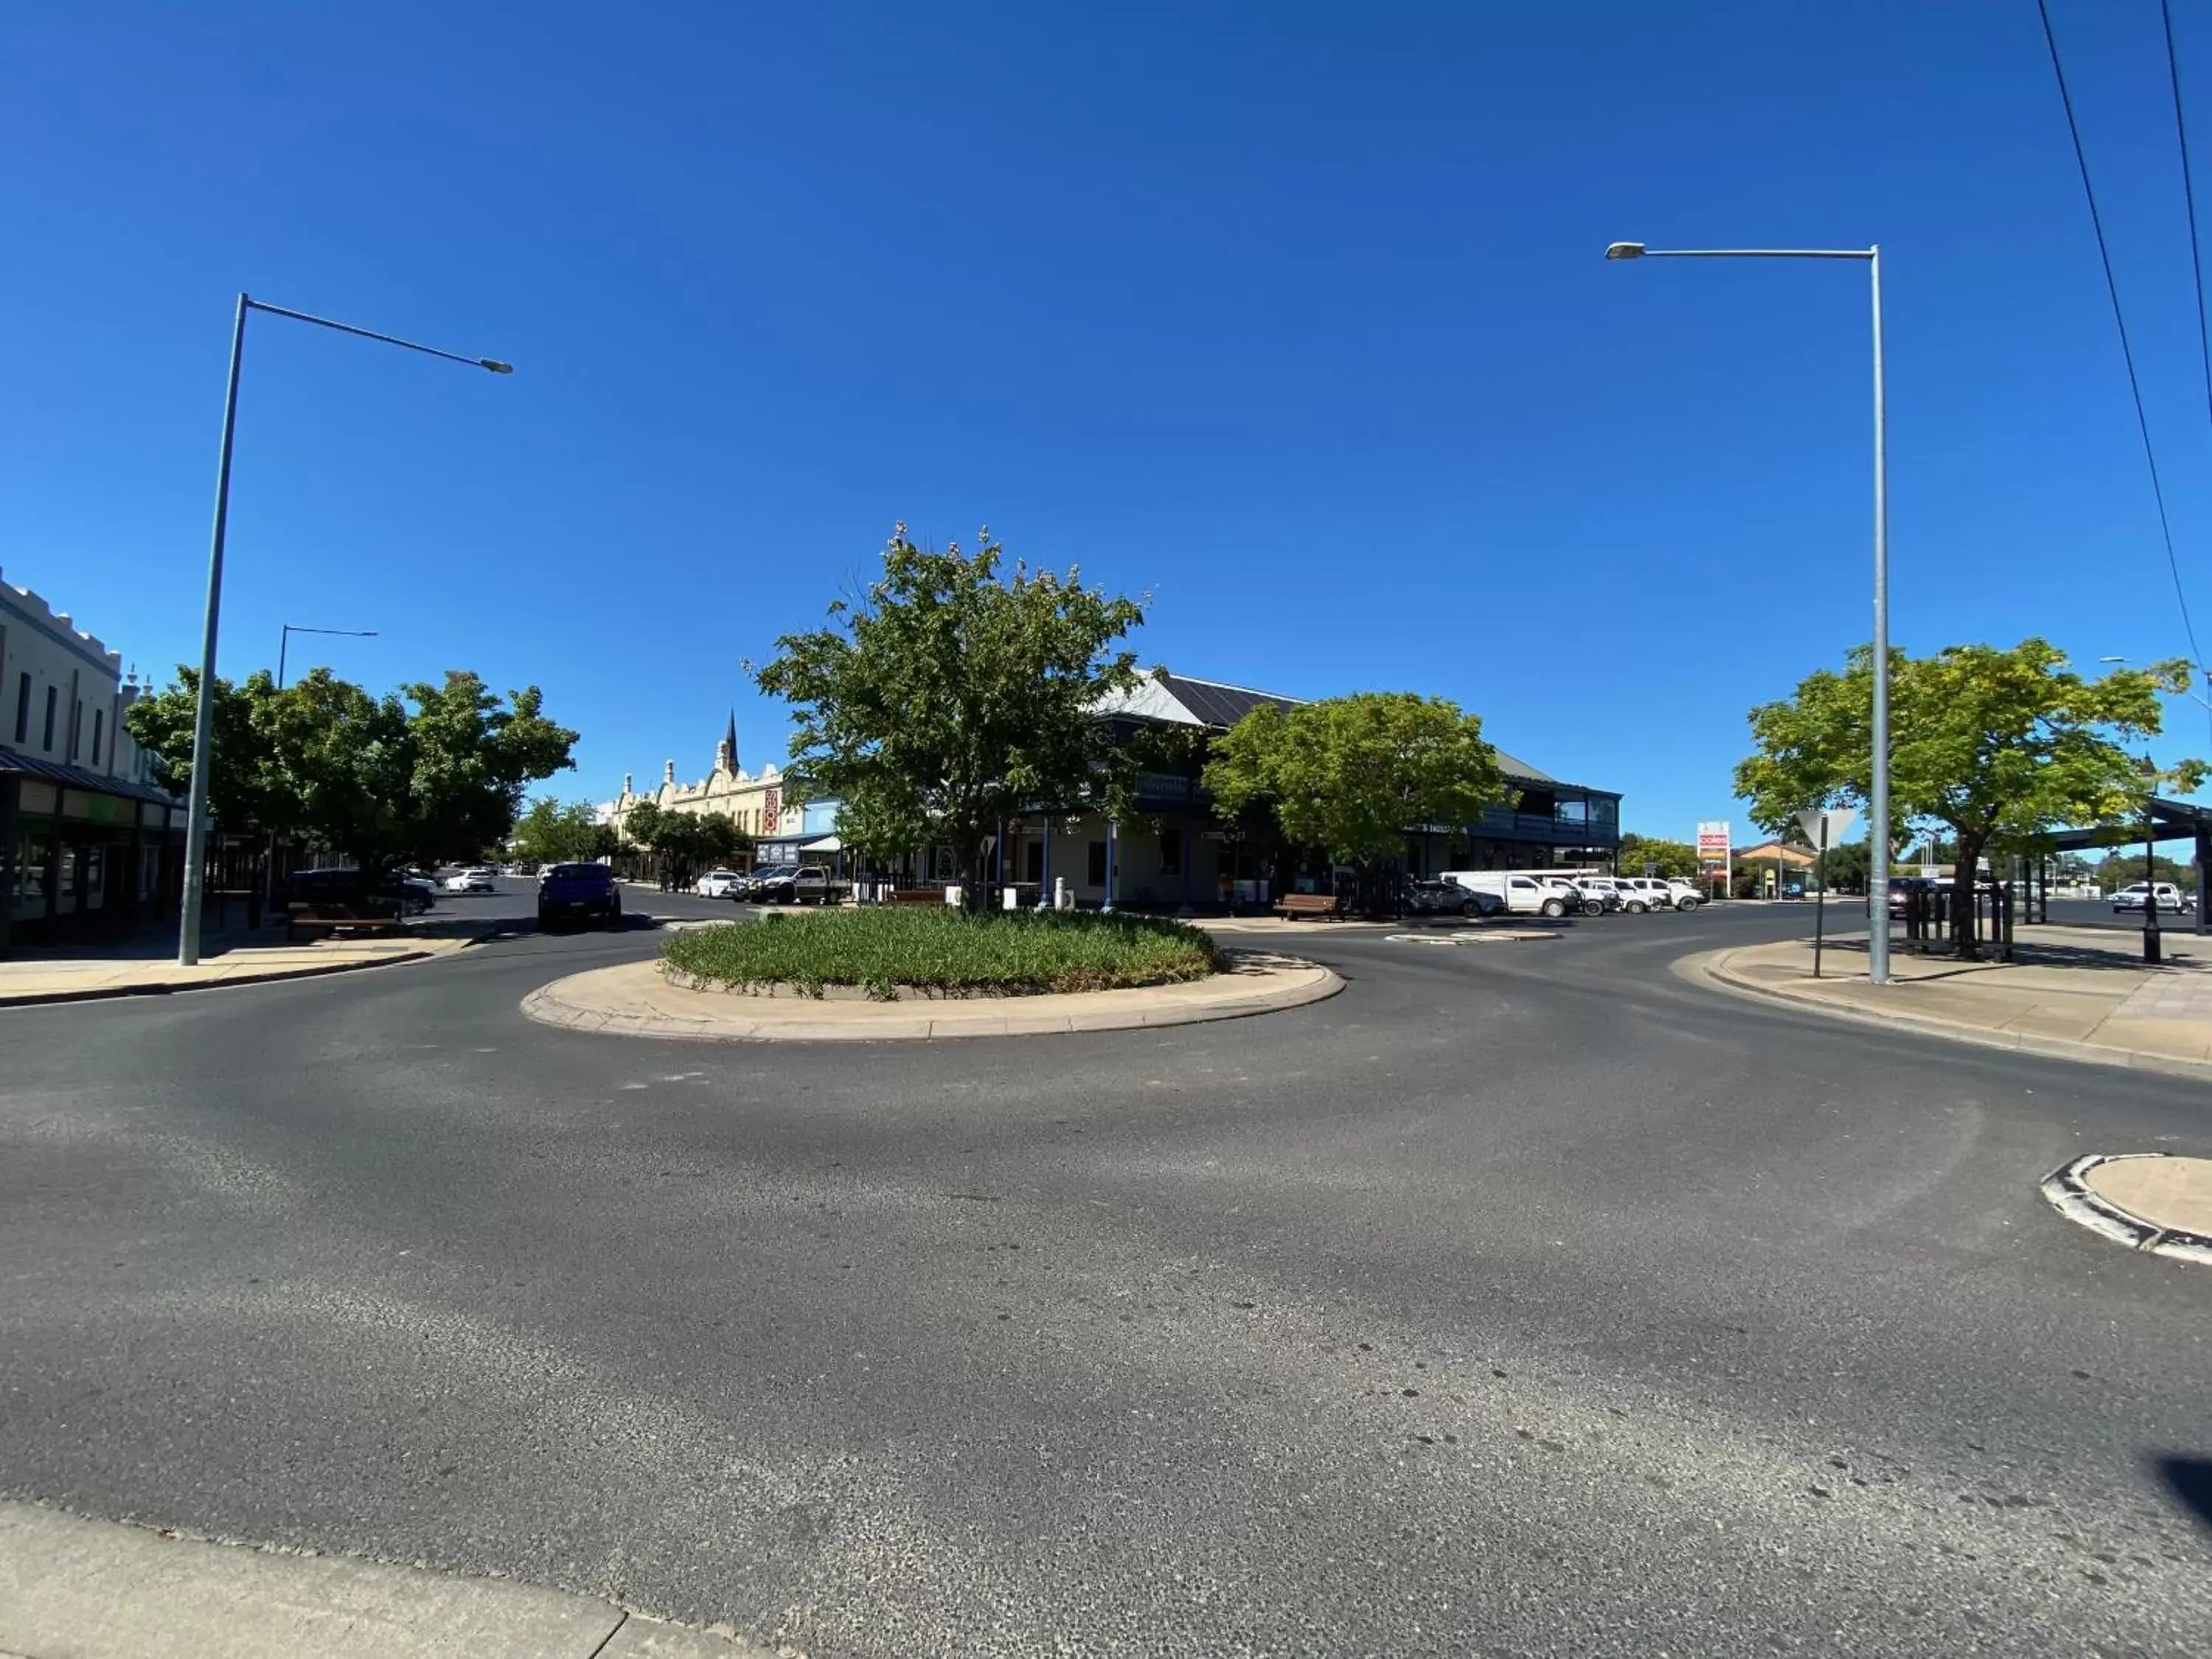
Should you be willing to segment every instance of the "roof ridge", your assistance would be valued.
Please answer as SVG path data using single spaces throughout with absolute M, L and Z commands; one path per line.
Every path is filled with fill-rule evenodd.
M 1170 669 L 1164 670 L 1169 678 L 1216 689 L 1231 690 L 1281 702 L 1305 704 L 1314 700 L 1235 684 L 1212 680 Z

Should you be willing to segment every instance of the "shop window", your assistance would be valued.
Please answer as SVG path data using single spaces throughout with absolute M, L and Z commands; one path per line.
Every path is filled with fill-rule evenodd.
M 25 830 L 19 836 L 12 913 L 16 919 L 34 919 L 45 916 L 47 901 L 48 863 L 53 848 L 49 834 Z
M 1088 845 L 1088 861 L 1087 881 L 1090 885 L 1103 888 L 1107 883 L 1108 854 L 1107 844 L 1103 841 L 1092 841 Z
M 1162 832 L 1159 838 L 1159 869 L 1163 876 L 1180 876 L 1182 870 L 1181 835 L 1179 831 L 1172 830 Z

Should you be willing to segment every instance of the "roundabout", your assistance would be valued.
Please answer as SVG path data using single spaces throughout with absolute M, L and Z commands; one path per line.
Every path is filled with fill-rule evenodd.
M 572 975 L 532 991 L 521 1000 L 522 1013 L 542 1024 L 591 1032 L 705 1042 L 862 1042 L 1062 1034 L 1182 1025 L 1277 1012 L 1322 1000 L 1342 990 L 1344 981 L 1327 967 L 1299 958 L 1255 951 L 1230 951 L 1224 970 L 1200 980 L 1129 988 L 1008 996 L 924 996 L 908 992 L 893 1000 L 877 1000 L 834 987 L 823 995 L 751 994 L 676 982 L 659 959 L 629 962 Z

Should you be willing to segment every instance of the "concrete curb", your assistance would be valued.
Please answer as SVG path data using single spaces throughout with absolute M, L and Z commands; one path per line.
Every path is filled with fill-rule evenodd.
M 2045 1178 L 2039 1187 L 2043 1195 L 2062 1215 L 2081 1225 L 2136 1250 L 2212 1267 L 2212 1237 L 2182 1229 L 2168 1229 L 2136 1214 L 2094 1190 L 2087 1182 L 2091 1170 L 2111 1163 L 2171 1157 L 2164 1152 L 2114 1154 L 2088 1154 L 2075 1159 Z
M 711 1632 L 661 1622 L 596 1596 L 508 1579 L 465 1577 L 349 1556 L 216 1541 L 136 1524 L 94 1520 L 31 1504 L 0 1503 L 0 1652 L 28 1656 L 98 1655 L 123 1659 L 219 1655 L 235 1659 L 767 1659 L 764 1650 Z
M 419 949 L 389 957 L 233 975 L 193 983 L 143 981 L 61 991 L 0 994 L 0 1008 L 82 1002 L 130 997 L 179 994 L 319 977 L 427 961 L 446 953 Z
M 2148 1072 L 2212 1081 L 2212 1061 L 2027 1033 L 2000 1031 L 1918 1013 L 1886 1013 L 1840 1004 L 1821 997 L 1754 981 L 1728 972 L 1727 961 L 1744 946 L 1678 957 L 1670 966 L 1677 976 L 1711 986 L 1729 994 L 1780 1003 L 1854 1023 L 1906 1030 L 1959 1042 L 2118 1068 Z
M 1168 1027 L 1272 1013 L 1322 1000 L 1343 989 L 1345 981 L 1321 964 L 1267 953 L 1231 951 L 1232 960 L 1280 963 L 1280 981 L 1258 989 L 1236 984 L 1234 974 L 1200 982 L 1212 995 L 1195 995 L 1196 987 L 1182 986 L 1035 997 L 889 1003 L 820 1003 L 796 998 L 743 998 L 718 992 L 678 992 L 701 1000 L 696 1014 L 614 1005 L 634 995 L 625 982 L 656 963 L 623 963 L 567 976 L 531 992 L 519 1005 L 526 1016 L 542 1024 L 586 1032 L 704 1042 L 873 1042 L 1054 1035 Z

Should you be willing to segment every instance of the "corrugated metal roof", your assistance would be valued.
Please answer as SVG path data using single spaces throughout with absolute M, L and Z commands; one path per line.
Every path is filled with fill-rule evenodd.
M 0 774 L 11 773 L 37 777 L 74 790 L 117 796 L 164 805 L 179 805 L 185 803 L 149 786 L 100 773 L 90 769 L 29 756 L 0 745 Z
M 1304 700 L 1170 673 L 1162 678 L 1164 689 L 1187 710 L 1197 723 L 1225 730 L 1255 708 L 1267 703 L 1286 708 L 1299 707 Z M 1496 750 L 1500 769 L 1510 778 L 1521 782 L 1558 783 L 1557 778 L 1501 750 Z

